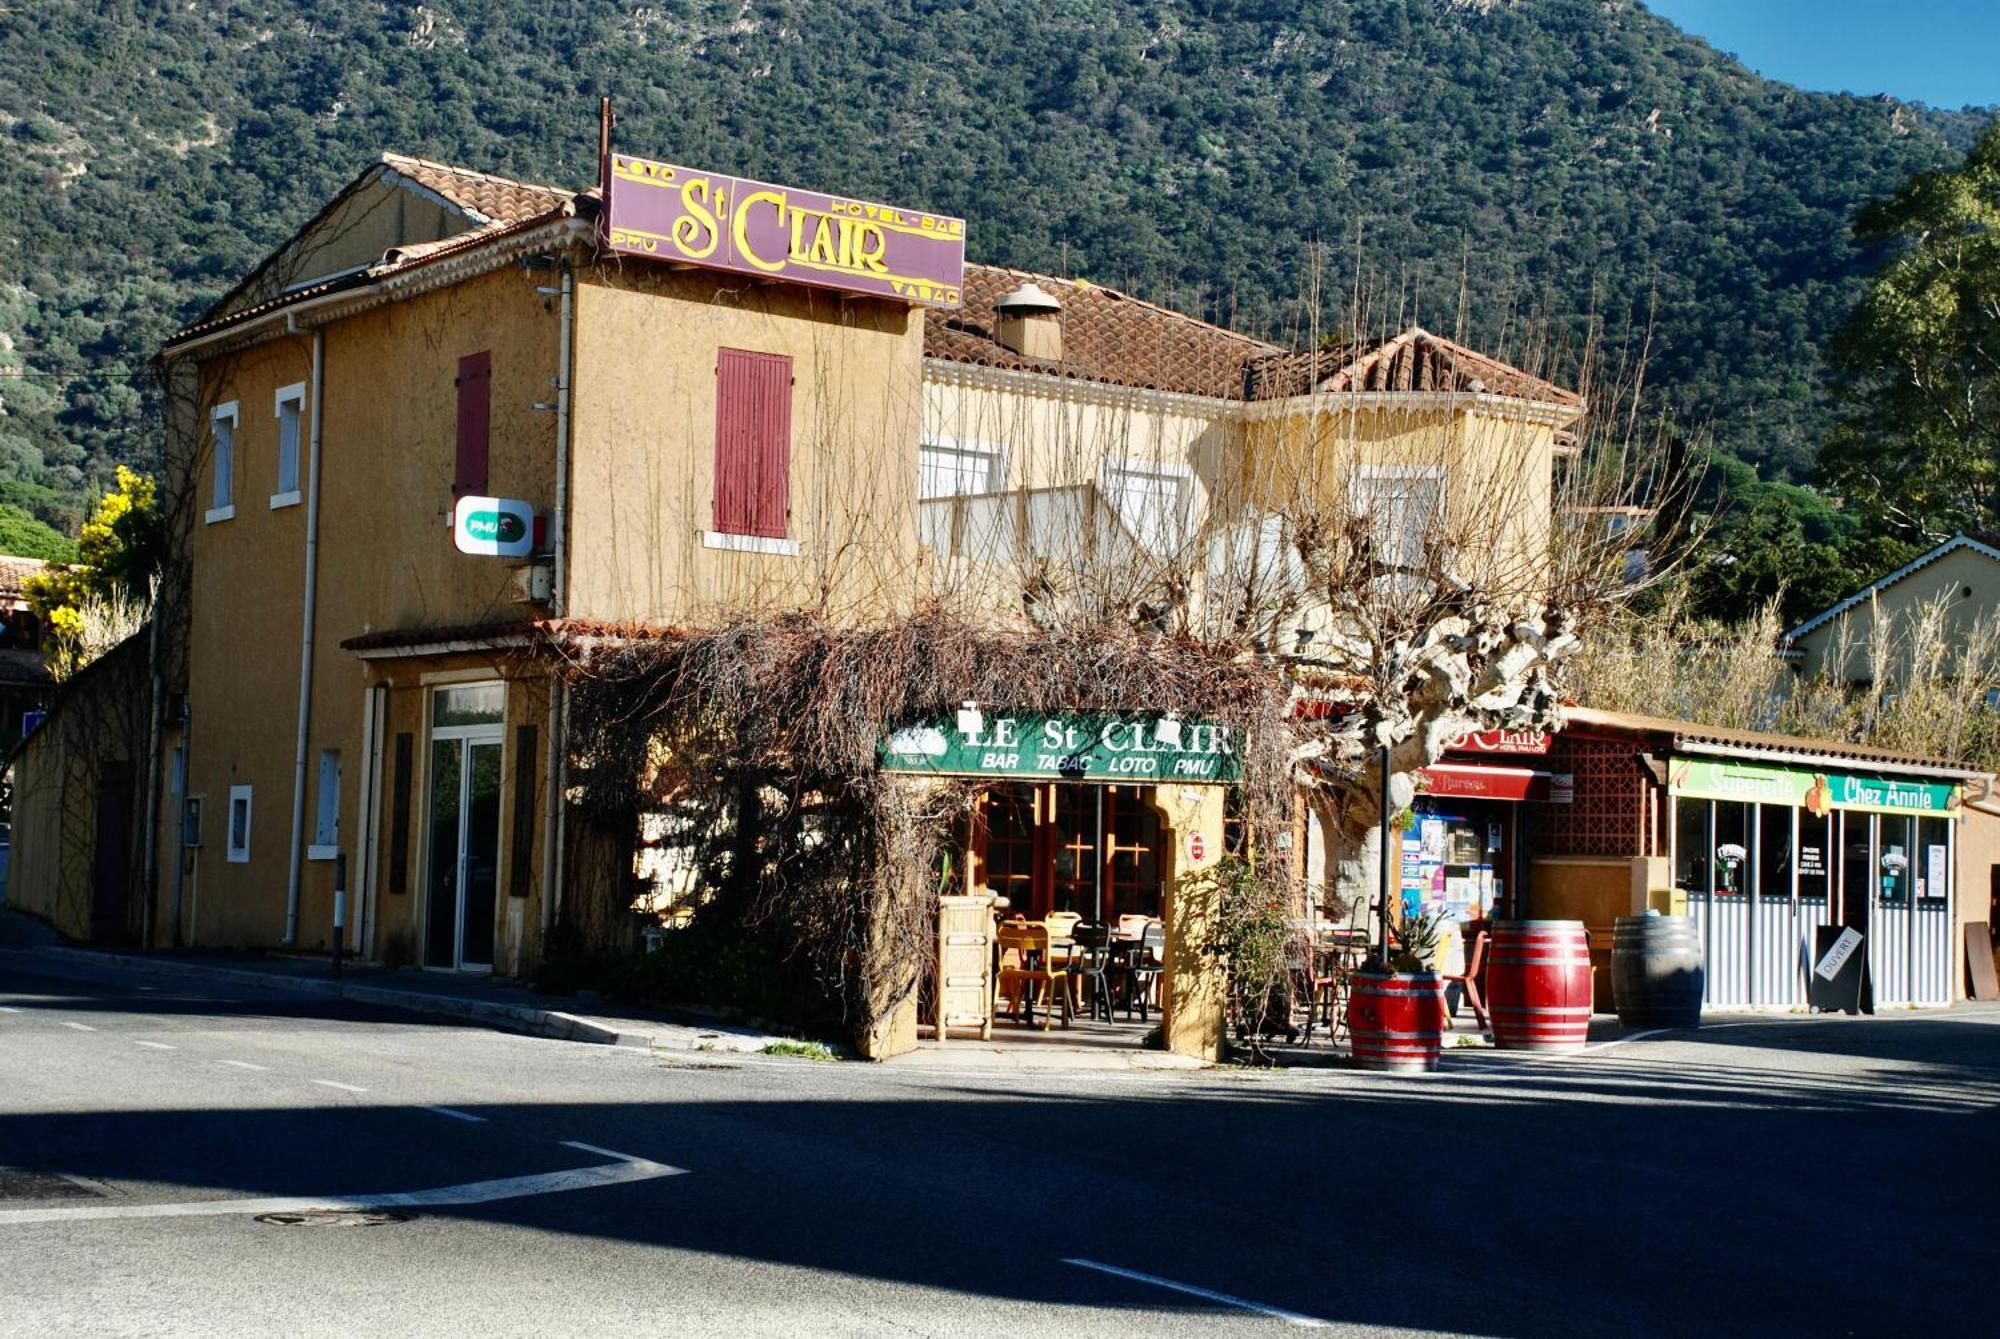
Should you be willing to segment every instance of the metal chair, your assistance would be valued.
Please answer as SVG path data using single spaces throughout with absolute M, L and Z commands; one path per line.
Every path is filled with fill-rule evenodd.
M 1164 958 L 1166 942 L 1163 924 L 1152 920 L 1145 927 L 1138 942 L 1129 949 L 1125 962 L 1126 1015 L 1129 1022 L 1136 1002 L 1141 1022 L 1149 1020 L 1150 993 L 1164 971 Z
M 1080 988 L 1082 1009 L 1086 1017 L 1094 1021 L 1101 1015 L 1105 1022 L 1113 1022 L 1113 1009 L 1109 977 L 1111 958 L 1109 929 L 1105 926 L 1094 924 L 1077 924 L 1071 932 L 1074 949 L 1068 965 L 1071 983 Z

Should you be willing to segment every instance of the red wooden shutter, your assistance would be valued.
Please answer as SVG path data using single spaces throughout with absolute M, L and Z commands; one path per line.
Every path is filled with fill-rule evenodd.
M 788 357 L 722 348 L 718 356 L 714 528 L 718 533 L 781 539 L 788 536 L 790 415 L 792 386 L 792 360 Z
M 491 352 L 481 352 L 460 358 L 456 380 L 457 398 L 456 458 L 453 489 L 454 495 L 483 495 L 487 491 L 490 424 Z

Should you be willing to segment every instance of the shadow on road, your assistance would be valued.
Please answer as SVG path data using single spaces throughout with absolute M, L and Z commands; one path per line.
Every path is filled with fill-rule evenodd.
M 1053 1304 L 1209 1307 L 1062 1266 L 1073 1255 L 1156 1273 L 1349 1324 L 1484 1333 L 1911 1333 L 1965 1329 L 1964 1286 L 1990 1269 L 2000 1194 L 1990 1157 L 2000 1093 L 1991 1065 L 2000 1034 L 1951 1021 L 1847 1021 L 1791 1025 L 1784 1047 L 1870 1063 L 1784 1068 L 1767 1038 L 1699 1032 L 1568 1061 L 1480 1062 L 1426 1077 L 1224 1075 L 1123 1084 L 1042 1080 L 1036 1092 L 1009 1091 L 998 1081 L 914 1082 L 873 1071 L 806 1086 L 802 1070 L 652 1071 L 661 1096 L 645 1101 L 466 1104 L 490 1123 L 471 1127 L 392 1105 L 0 1114 L 0 1162 L 121 1183 L 168 1182 L 192 1194 L 288 1195 L 412 1189 L 589 1162 L 553 1142 L 572 1138 L 686 1168 L 694 1174 L 643 1184 L 427 1212 L 614 1243 L 647 1245 L 991 1297 Z M 661 1301 L 671 1301 L 673 1270 L 662 1264 Z M 1889 1076 L 1873 1061 L 1901 1054 Z

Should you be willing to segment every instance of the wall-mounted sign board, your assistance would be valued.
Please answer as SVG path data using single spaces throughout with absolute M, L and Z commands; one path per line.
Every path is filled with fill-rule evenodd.
M 1671 763 L 1669 775 L 1671 793 L 1686 798 L 1752 802 L 1801 807 L 1820 817 L 1837 809 L 1879 813 L 1957 816 L 1962 789 L 1954 783 L 1854 775 L 1835 771 L 1812 771 L 1717 759 L 1676 758 Z
M 459 499 L 454 512 L 453 525 L 454 543 L 460 552 L 477 556 L 524 557 L 533 552 L 535 538 L 534 509 L 524 501 L 491 497 L 467 496 Z
M 729 176 L 612 153 L 607 164 L 604 240 L 610 250 L 671 262 L 891 298 L 922 305 L 958 308 L 962 300 L 966 224 L 961 219 Z
M 1436 763 L 1421 770 L 1424 792 L 1431 795 L 1566 804 L 1574 803 L 1574 776 L 1570 773 L 1556 773 L 1525 768 L 1451 763 Z
M 1461 733 L 1446 744 L 1447 751 L 1499 754 L 1546 754 L 1550 752 L 1552 737 L 1549 731 L 1541 729 L 1494 729 Z
M 879 749 L 883 768 L 893 772 L 1054 780 L 1194 784 L 1231 782 L 1240 778 L 1241 768 L 1234 731 L 1224 725 L 1139 714 L 1097 714 L 1058 715 L 981 713 L 961 721 L 945 718 L 920 722 L 892 732 Z

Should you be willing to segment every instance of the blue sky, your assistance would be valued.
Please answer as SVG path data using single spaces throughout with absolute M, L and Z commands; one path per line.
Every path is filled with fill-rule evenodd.
M 1940 107 L 2000 105 L 2000 0 L 1646 0 L 1648 8 L 1768 77 L 1810 89 L 1870 95 L 1883 92 Z

